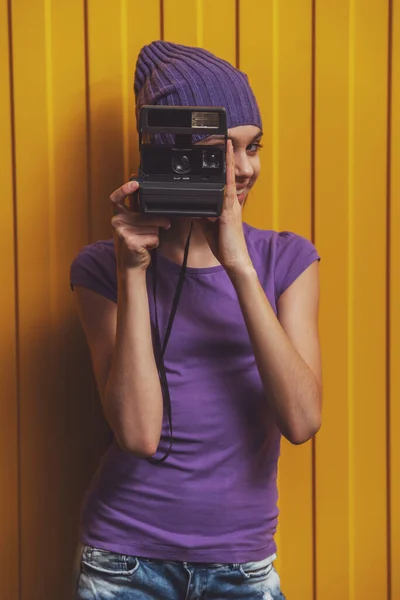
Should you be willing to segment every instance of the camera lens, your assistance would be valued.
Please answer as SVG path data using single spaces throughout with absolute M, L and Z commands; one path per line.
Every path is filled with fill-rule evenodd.
M 189 167 L 190 163 L 189 157 L 185 155 L 183 155 L 180 160 L 180 163 L 178 163 L 179 167 L 183 168 L 181 169 L 186 169 Z
M 172 165 L 173 170 L 180 175 L 189 173 L 191 171 L 192 167 L 190 155 L 186 152 L 174 152 L 173 156 Z
M 220 153 L 214 150 L 204 150 L 203 153 L 202 160 L 202 164 L 203 168 L 210 169 L 218 169 L 220 166 Z

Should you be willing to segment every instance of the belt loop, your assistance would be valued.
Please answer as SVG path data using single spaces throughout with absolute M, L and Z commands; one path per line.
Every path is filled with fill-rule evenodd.
M 192 584 L 192 571 L 188 568 L 188 564 L 187 561 L 183 561 L 182 565 L 183 563 L 184 568 L 187 572 L 189 577 L 188 578 L 187 587 L 186 591 L 185 600 L 189 600 L 190 596 L 191 596 Z

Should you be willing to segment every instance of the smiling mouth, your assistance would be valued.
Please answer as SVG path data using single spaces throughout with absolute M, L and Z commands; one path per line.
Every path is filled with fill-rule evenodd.
M 236 188 L 237 197 L 239 198 L 243 196 L 247 189 L 247 185 L 246 187 L 240 188 Z

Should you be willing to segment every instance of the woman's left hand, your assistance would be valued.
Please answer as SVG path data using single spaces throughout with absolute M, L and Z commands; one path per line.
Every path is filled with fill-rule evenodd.
M 207 240 L 213 253 L 221 264 L 223 265 L 229 276 L 235 276 L 253 267 L 248 251 L 243 229 L 242 214 L 242 208 L 237 197 L 235 178 L 235 162 L 232 142 L 228 139 L 226 158 L 226 184 L 223 209 L 221 215 L 218 219 L 210 218 L 206 218 L 201 221 L 203 230 Z

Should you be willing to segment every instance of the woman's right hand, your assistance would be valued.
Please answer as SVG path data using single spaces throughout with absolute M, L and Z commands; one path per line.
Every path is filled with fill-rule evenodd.
M 146 270 L 150 263 L 150 250 L 159 246 L 159 228 L 169 229 L 170 225 L 169 219 L 165 217 L 143 215 L 139 213 L 128 210 L 124 203 L 126 199 L 138 190 L 139 184 L 135 181 L 130 181 L 119 188 L 111 194 L 110 199 L 113 210 L 112 225 L 114 233 L 115 248 L 118 268 L 120 271 L 125 269 Z

